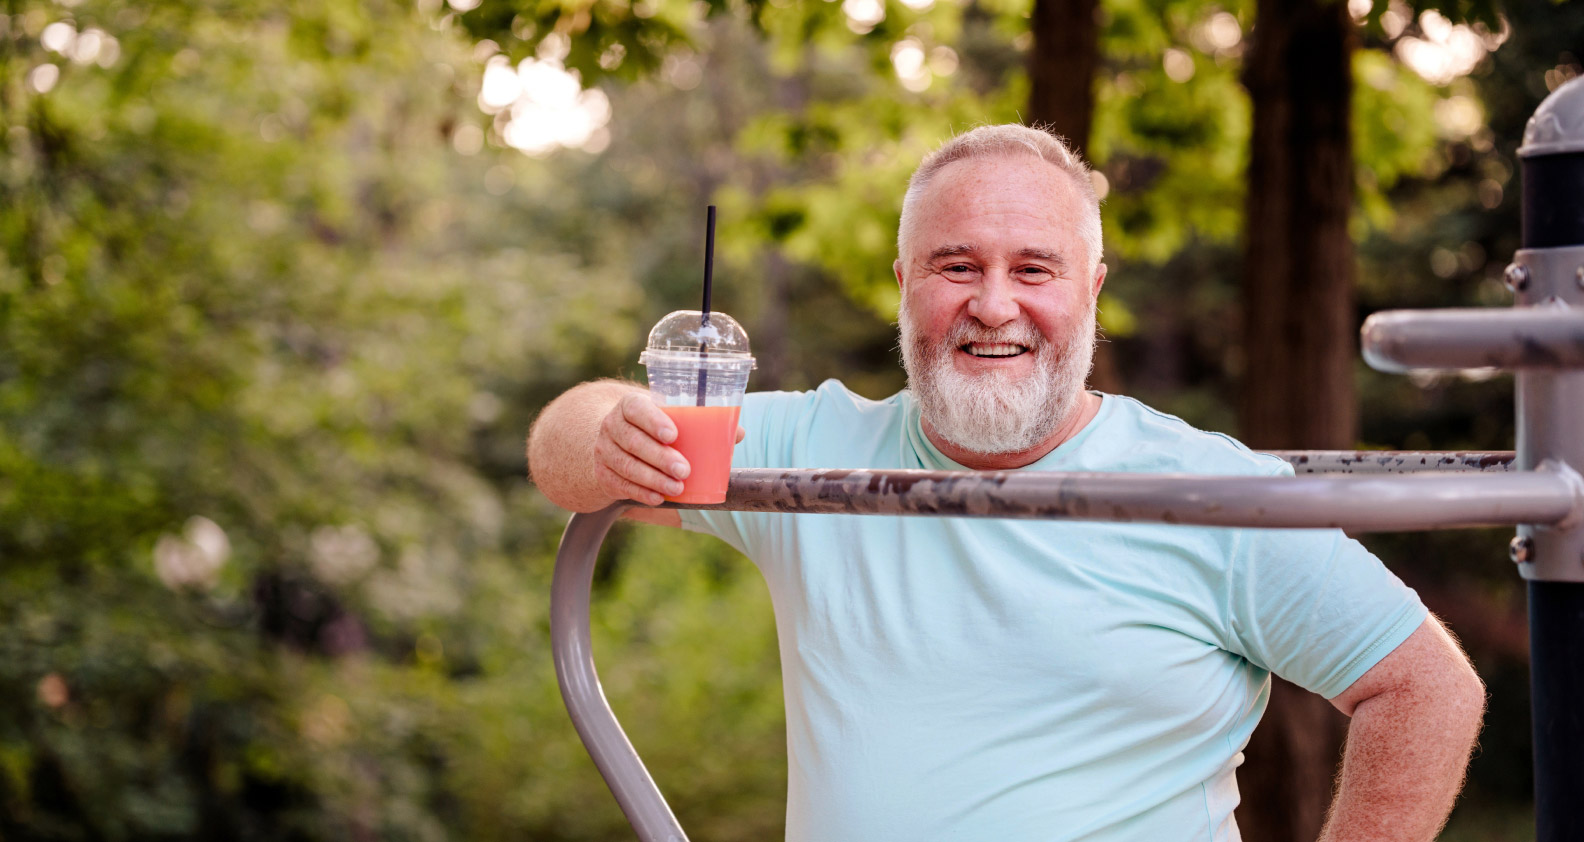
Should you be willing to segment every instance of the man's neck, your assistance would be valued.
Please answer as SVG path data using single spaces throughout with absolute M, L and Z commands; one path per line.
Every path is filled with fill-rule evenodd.
M 1102 403 L 1100 396 L 1085 391 L 1080 393 L 1079 398 L 1063 423 L 1048 437 L 1033 448 L 1013 453 L 987 454 L 965 450 L 940 437 L 926 418 L 922 420 L 922 428 L 927 438 L 946 457 L 972 470 L 1005 470 L 1023 467 L 1038 461 L 1082 430 L 1096 415 Z

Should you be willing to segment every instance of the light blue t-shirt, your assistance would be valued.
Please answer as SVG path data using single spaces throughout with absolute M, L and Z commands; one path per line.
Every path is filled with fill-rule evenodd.
M 683 511 L 684 527 L 721 537 L 754 560 L 767 580 L 775 610 L 785 688 L 789 759 L 787 838 L 796 842 L 915 840 L 1222 842 L 1239 839 L 1233 816 L 1240 753 L 1266 706 L 1270 671 L 1331 699 L 1412 634 L 1427 614 L 1419 599 L 1363 547 L 1337 530 L 1262 530 L 1135 524 L 837 515 Z M 752 393 L 745 402 L 734 467 L 849 468 L 962 470 L 927 441 L 909 392 L 872 402 L 829 380 L 812 393 Z M 1099 413 L 1081 432 L 1025 470 L 1291 475 L 1284 460 L 1253 453 L 1229 437 L 1203 432 L 1127 397 L 1104 395 Z

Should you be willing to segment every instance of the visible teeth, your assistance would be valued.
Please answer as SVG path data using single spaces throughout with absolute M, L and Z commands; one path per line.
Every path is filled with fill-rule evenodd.
M 965 348 L 969 353 L 981 357 L 998 357 L 1013 356 L 1023 353 L 1026 349 L 1021 345 L 1006 343 L 971 343 Z

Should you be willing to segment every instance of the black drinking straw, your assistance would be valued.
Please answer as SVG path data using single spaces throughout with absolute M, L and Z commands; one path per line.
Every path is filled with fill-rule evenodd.
M 709 325 L 709 316 L 711 309 L 711 302 L 713 267 L 713 254 L 716 219 L 716 206 L 710 204 L 707 209 L 707 225 L 701 327 Z M 697 395 L 697 405 L 701 407 L 706 404 L 706 370 L 702 364 L 708 353 L 708 343 L 701 338 L 700 354 L 701 364 L 698 372 Z

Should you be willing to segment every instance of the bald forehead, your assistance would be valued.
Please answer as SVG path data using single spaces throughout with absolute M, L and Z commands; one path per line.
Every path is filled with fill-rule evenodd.
M 949 236 L 959 223 L 997 226 L 1007 224 L 1026 231 L 1033 227 L 1065 240 L 1076 233 L 1087 205 L 1069 172 L 1032 154 L 1012 154 L 971 158 L 953 162 L 940 169 L 917 198 L 918 236 L 908 247 L 915 260 L 940 247 L 955 245 L 957 240 L 924 242 L 938 236 Z
M 1032 191 L 1048 192 L 1052 197 L 1077 198 L 1077 188 L 1069 172 L 1031 153 L 1011 153 L 957 160 L 941 168 L 927 186 L 921 198 L 929 198 L 934 194 L 964 188 L 982 188 L 994 184 L 1010 184 Z

